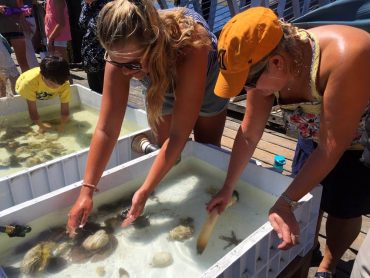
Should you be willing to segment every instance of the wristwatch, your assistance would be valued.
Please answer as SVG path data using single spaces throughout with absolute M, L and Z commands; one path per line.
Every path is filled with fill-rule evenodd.
M 299 203 L 296 201 L 291 200 L 285 193 L 282 193 L 281 196 L 282 199 L 290 206 L 292 210 L 296 208 L 297 207 Z

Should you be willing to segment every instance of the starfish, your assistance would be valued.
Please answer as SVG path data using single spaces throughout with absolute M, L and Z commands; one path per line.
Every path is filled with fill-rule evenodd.
M 224 250 L 229 247 L 233 245 L 235 245 L 235 246 L 239 244 L 242 240 L 243 239 L 237 239 L 234 231 L 232 229 L 231 233 L 231 237 L 221 235 L 219 238 L 227 242 L 228 243 L 224 248 Z

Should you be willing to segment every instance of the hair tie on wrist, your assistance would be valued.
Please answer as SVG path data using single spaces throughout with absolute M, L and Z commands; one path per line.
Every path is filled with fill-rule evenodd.
M 91 184 L 83 182 L 82 185 L 82 186 L 87 187 L 93 189 L 94 192 L 99 192 L 99 190 L 96 185 Z

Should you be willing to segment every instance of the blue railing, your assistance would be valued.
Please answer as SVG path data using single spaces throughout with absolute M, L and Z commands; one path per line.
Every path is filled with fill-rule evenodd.
M 336 1 L 334 0 L 157 0 L 160 8 L 168 8 L 176 6 L 184 6 L 195 10 L 204 16 L 208 22 L 211 29 L 214 33 L 216 33 L 221 30 L 225 23 L 234 15 L 250 7 L 261 6 L 269 7 L 274 10 L 275 10 L 278 15 L 288 21 L 295 19 L 321 6 Z

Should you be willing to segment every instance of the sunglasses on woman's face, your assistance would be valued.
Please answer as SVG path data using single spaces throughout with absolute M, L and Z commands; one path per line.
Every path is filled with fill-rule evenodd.
M 142 68 L 142 64 L 139 62 L 135 62 L 121 63 L 110 60 L 106 51 L 104 55 L 104 60 L 109 63 L 113 65 L 114 66 L 121 68 L 121 69 L 124 68 L 131 70 L 141 70 Z
M 268 65 L 266 65 L 261 68 L 263 69 L 261 69 L 255 73 L 249 76 L 245 84 L 245 87 L 250 88 L 256 88 L 256 85 L 259 79 L 265 70 L 267 66 Z

